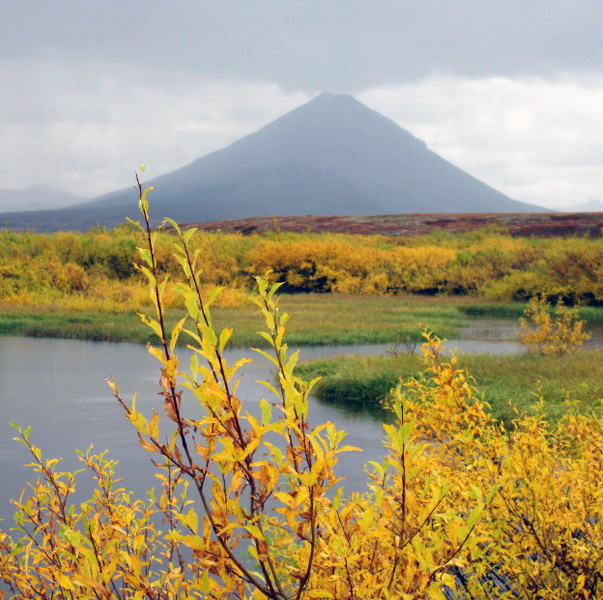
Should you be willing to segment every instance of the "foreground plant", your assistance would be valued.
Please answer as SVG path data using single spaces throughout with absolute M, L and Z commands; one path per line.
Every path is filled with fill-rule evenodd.
M 603 429 L 597 419 L 588 422 L 597 435 L 592 445 L 586 435 L 585 421 L 573 420 L 562 430 L 549 430 L 541 420 L 526 420 L 511 437 L 489 416 L 470 379 L 452 360 L 443 359 L 440 341 L 429 336 L 423 350 L 428 367 L 423 376 L 392 391 L 393 422 L 385 425 L 384 460 L 366 465 L 368 485 L 364 492 L 345 492 L 335 471 L 339 453 L 357 450 L 343 445 L 344 434 L 329 422 L 312 429 L 308 423 L 308 398 L 314 382 L 306 383 L 295 375 L 297 353 L 290 353 L 284 340 L 288 316 L 278 308 L 277 287 L 258 277 L 255 302 L 267 325 L 262 335 L 271 351 L 256 351 L 275 366 L 276 382 L 263 382 L 269 396 L 256 406 L 246 406 L 237 393 L 240 369 L 249 359 L 230 365 L 224 356 L 231 330 L 215 331 L 211 314 L 212 297 L 204 298 L 199 284 L 201 255 L 189 249 L 193 230 L 184 233 L 170 220 L 177 235 L 173 253 L 185 277 L 177 287 L 188 313 L 170 332 L 165 327 L 163 300 L 168 280 L 160 278 L 155 251 L 155 233 L 149 225 L 147 193 L 139 182 L 141 226 L 147 245 L 138 251 L 156 314 L 141 316 L 161 342 L 148 350 L 160 363 L 160 394 L 164 413 L 144 414 L 135 399 L 127 403 L 114 382 L 110 385 L 145 450 L 151 454 L 162 488 L 145 502 L 116 487 L 111 464 L 102 455 L 84 454 L 81 459 L 98 483 L 91 499 L 77 507 L 72 501 L 76 475 L 57 471 L 56 460 L 44 462 L 24 429 L 19 436 L 33 454 L 38 480 L 16 504 L 18 511 L 12 535 L 0 532 L 0 577 L 12 598 L 169 599 L 173 598 L 297 600 L 319 598 L 347 599 L 538 598 L 594 598 L 601 590 L 603 534 L 601 509 Z M 189 337 L 193 355 L 185 373 L 174 350 L 181 334 Z

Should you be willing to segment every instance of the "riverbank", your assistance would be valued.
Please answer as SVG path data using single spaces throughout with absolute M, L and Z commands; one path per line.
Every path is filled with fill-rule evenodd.
M 323 345 L 394 344 L 406 340 L 420 340 L 424 328 L 443 338 L 458 338 L 472 313 L 478 316 L 521 315 L 524 304 L 492 303 L 477 298 L 433 296 L 360 296 L 336 294 L 282 294 L 279 299 L 280 307 L 291 315 L 287 328 L 287 342 L 293 346 Z M 88 311 L 67 310 L 59 305 L 48 304 L 34 307 L 12 306 L 0 306 L 0 335 L 143 343 L 157 340 L 134 312 Z M 243 347 L 264 344 L 256 332 L 264 328 L 262 318 L 251 301 L 239 306 L 212 306 L 213 319 L 219 329 L 227 326 L 234 329 L 231 342 L 233 346 Z M 168 325 L 174 325 L 183 313 L 178 308 L 166 311 Z
M 403 349 L 405 343 L 422 341 L 422 331 L 427 330 L 441 338 L 458 339 L 473 318 L 492 318 L 519 319 L 525 309 L 525 303 L 494 302 L 481 298 L 462 296 L 419 296 L 415 295 L 373 296 L 310 293 L 306 294 L 282 294 L 279 298 L 281 308 L 292 316 L 287 326 L 287 341 L 291 346 L 329 345 L 394 344 Z M 27 306 L 0 305 L 0 335 L 141 343 L 158 341 L 134 311 L 104 311 L 67 309 L 61 304 Z M 217 328 L 229 327 L 234 329 L 230 344 L 235 347 L 265 346 L 265 340 L 256 334 L 266 326 L 251 300 L 235 306 L 212 306 L 212 315 Z M 579 317 L 589 323 L 603 323 L 603 307 L 581 307 Z M 168 327 L 172 326 L 183 316 L 183 309 L 168 309 L 165 314 Z M 183 336 L 180 343 L 189 343 Z
M 584 414 L 601 407 L 603 400 L 603 380 L 600 375 L 603 353 L 601 349 L 583 349 L 564 356 L 542 356 L 534 354 L 483 355 L 461 354 L 458 358 L 458 367 L 466 370 L 473 377 L 478 396 L 488 403 L 494 416 L 508 425 L 520 414 L 538 410 L 555 420 L 569 412 Z M 322 377 L 312 392 L 319 400 L 373 412 L 382 410 L 382 401 L 399 381 L 419 377 L 426 366 L 419 355 L 407 353 L 396 356 L 345 356 L 303 363 L 298 368 L 298 374 L 305 379 Z M 538 409 L 540 398 L 543 404 Z

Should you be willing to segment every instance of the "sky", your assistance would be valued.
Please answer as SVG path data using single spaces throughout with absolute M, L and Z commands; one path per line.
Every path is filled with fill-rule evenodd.
M 144 162 L 148 178 L 166 173 L 241 138 L 325 91 L 350 94 L 426 142 L 431 150 L 514 199 L 550 207 L 572 207 L 594 199 L 603 201 L 603 0 L 139 0 L 0 0 L 0 190 L 42 184 L 89 198 L 132 185 L 135 169 Z

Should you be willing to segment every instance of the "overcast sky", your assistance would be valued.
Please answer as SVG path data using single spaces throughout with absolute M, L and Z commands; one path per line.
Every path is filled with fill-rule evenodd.
M 90 197 L 132 185 L 134 169 L 144 161 L 149 177 L 168 172 L 246 135 L 324 91 L 349 93 L 425 141 L 432 150 L 514 199 L 551 206 L 571 206 L 603 197 L 603 0 L 239 0 L 187 1 L 97 0 L 0 0 L 0 188 L 21 188 L 38 183 Z

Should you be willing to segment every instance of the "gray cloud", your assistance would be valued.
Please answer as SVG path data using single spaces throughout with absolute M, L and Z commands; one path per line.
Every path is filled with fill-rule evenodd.
M 603 4 L 598 0 L 406 0 L 402 2 L 395 0 L 313 0 L 197 1 L 151 2 L 112 0 L 95 1 L 63 0 L 59 3 L 22 0 L 3 5 L 5 34 L 0 39 L 0 52 L 3 57 L 25 59 L 56 57 L 78 65 L 101 57 L 118 68 L 128 69 L 130 65 L 145 65 L 145 69 L 203 78 L 277 82 L 281 87 L 303 90 L 328 89 L 351 92 L 383 83 L 397 83 L 438 73 L 474 77 L 546 74 L 559 70 L 600 70 L 603 66 L 603 37 L 600 32 L 603 15 Z
M 436 77 L 407 85 L 375 88 L 360 95 L 359 99 L 377 110 L 382 111 L 427 142 L 434 151 L 510 196 L 519 200 L 552 206 L 563 206 L 603 196 L 603 114 L 603 81 L 598 77 L 560 76 L 553 79 L 530 78 L 512 79 L 499 77 L 474 79 Z

